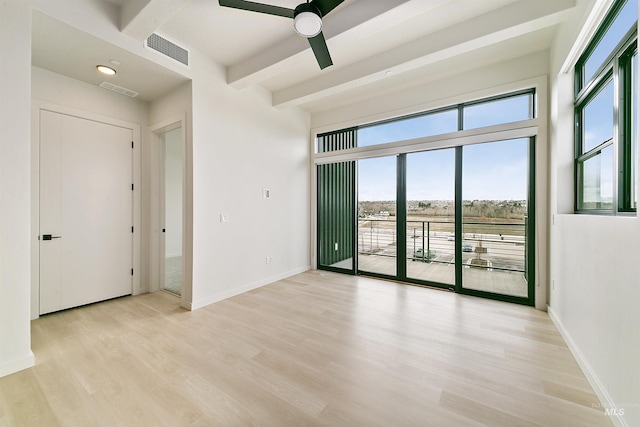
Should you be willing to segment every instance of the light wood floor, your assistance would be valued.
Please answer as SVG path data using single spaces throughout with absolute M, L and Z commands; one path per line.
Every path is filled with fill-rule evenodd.
M 0 426 L 311 426 L 611 426 L 589 385 L 546 313 L 532 308 L 366 278 L 310 271 L 190 313 L 178 307 L 178 299 L 163 292 L 119 299 L 45 316 L 32 323 L 33 350 L 36 356 L 36 367 L 0 379 Z

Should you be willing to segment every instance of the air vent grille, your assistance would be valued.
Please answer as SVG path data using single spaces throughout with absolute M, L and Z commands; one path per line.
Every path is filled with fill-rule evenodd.
M 110 83 L 103 81 L 99 86 L 106 89 L 131 97 L 135 97 L 140 94 L 139 93 Z
M 185 65 L 189 66 L 189 51 L 154 33 L 146 39 L 146 46 Z

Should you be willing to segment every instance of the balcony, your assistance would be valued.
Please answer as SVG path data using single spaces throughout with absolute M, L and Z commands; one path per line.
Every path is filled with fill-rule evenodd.
M 507 295 L 527 297 L 526 252 L 526 227 L 525 223 L 503 222 L 464 222 L 462 246 L 463 278 L 462 286 L 466 289 L 472 289 Z M 407 278 L 454 286 L 455 280 L 455 224 L 451 221 L 421 221 L 407 220 L 406 242 Z M 395 276 L 397 251 L 396 221 L 392 219 L 366 218 L 358 221 L 358 267 L 360 271 Z

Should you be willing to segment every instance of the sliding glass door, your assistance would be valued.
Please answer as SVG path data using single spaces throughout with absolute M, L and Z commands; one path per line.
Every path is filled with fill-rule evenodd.
M 531 251 L 530 214 L 533 200 L 530 186 L 532 165 L 530 154 L 534 142 L 527 138 L 465 146 L 462 152 L 462 189 L 463 265 L 461 286 L 464 293 L 479 293 L 504 297 L 528 299 L 531 293 L 529 270 Z
M 397 181 L 396 156 L 391 156 L 371 159 L 359 160 L 357 164 L 358 170 L 358 235 L 357 239 L 358 251 L 358 270 L 366 273 L 395 278 L 397 274 L 397 197 Z
M 511 140 L 476 144 L 382 157 L 317 165 L 318 268 L 354 274 L 361 274 L 450 289 L 457 292 L 529 304 L 533 304 L 533 198 L 534 138 Z
M 405 214 L 406 232 L 406 279 L 422 283 L 428 282 L 449 287 L 455 284 L 455 150 L 454 148 L 406 154 Z

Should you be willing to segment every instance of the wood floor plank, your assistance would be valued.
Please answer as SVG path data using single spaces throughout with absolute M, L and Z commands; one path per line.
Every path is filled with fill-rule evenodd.
M 9 427 L 27 425 L 38 425 L 55 427 L 59 425 L 46 397 L 38 385 L 37 381 L 34 377 L 33 369 L 20 372 L 10 376 L 0 382 L 0 426 L 5 427 Z
M 36 357 L 36 367 L 0 379 L 0 426 L 258 426 L 501 426 L 611 426 L 599 402 L 548 315 L 533 308 L 367 278 L 311 270 L 192 312 L 180 308 L 179 299 L 164 292 L 126 297 L 48 315 L 32 322 L 32 347 Z

